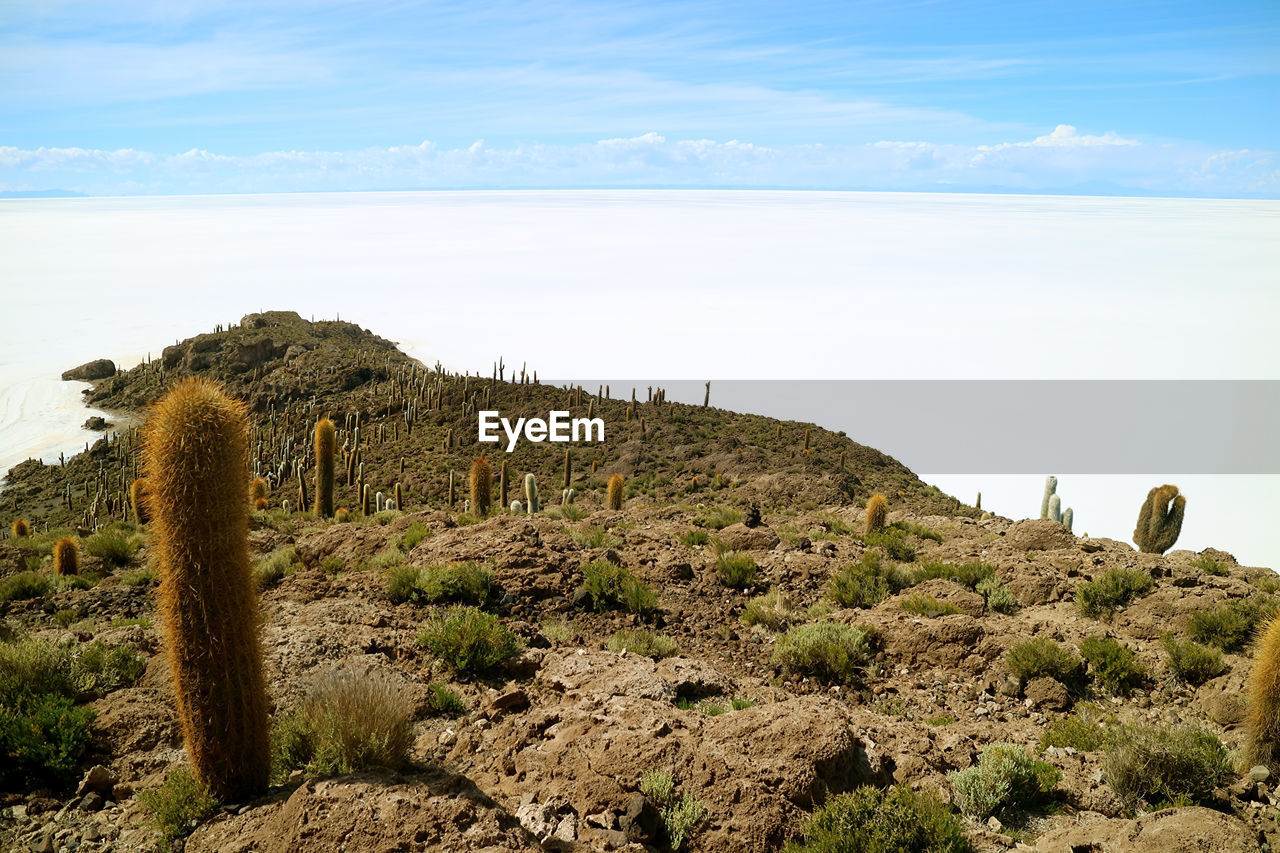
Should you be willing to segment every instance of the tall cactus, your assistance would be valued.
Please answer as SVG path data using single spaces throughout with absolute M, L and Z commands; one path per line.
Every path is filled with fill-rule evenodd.
M 1060 496 L 1056 494 L 1051 494 L 1049 498 L 1048 512 L 1046 517 L 1051 520 L 1060 522 L 1062 517 L 1061 504 L 1061 500 Z
M 1133 537 L 1141 552 L 1163 554 L 1173 546 L 1179 536 L 1185 512 L 1185 499 L 1174 485 L 1165 484 L 1151 489 L 1141 509 Z
M 336 449 L 336 433 L 333 423 L 327 418 L 323 418 L 316 424 L 314 439 L 316 462 L 316 517 L 326 518 L 334 516 L 333 496 L 334 484 L 334 457 Z
M 1250 698 L 1247 717 L 1248 749 L 1251 761 L 1271 767 L 1280 755 L 1280 676 L 1280 617 L 1276 617 L 1269 625 L 1256 646 L 1254 664 L 1249 676 L 1248 689 Z
M 478 517 L 483 518 L 489 513 L 491 502 L 493 474 L 491 466 L 486 456 L 482 454 L 473 461 L 469 473 L 470 500 L 473 513 Z
M 526 512 L 531 515 L 538 513 L 539 509 L 538 492 L 535 477 L 533 473 L 528 473 L 525 478 L 524 483 L 524 487 L 526 498 Z
M 500 465 L 499 484 L 499 507 L 504 508 L 509 507 L 508 496 L 509 485 L 508 481 L 507 462 L 504 458 Z
M 188 753 L 197 776 L 219 799 L 237 801 L 263 791 L 267 787 L 270 764 L 267 705 L 258 635 L 257 600 L 248 551 L 249 506 L 246 500 L 248 460 L 248 419 L 245 405 L 226 396 L 216 383 L 191 377 L 178 383 L 156 404 L 144 430 L 143 458 L 154 528 L 153 546 L 162 579 L 157 609 L 163 624 L 178 716 Z
M 866 524 L 866 532 L 870 533 L 885 526 L 887 519 L 887 499 L 881 494 L 876 493 L 867 501 L 865 518 Z
M 614 473 L 610 478 L 607 487 L 607 507 L 611 510 L 617 511 L 622 509 L 624 485 L 624 479 L 621 474 Z
M 53 561 L 55 574 L 62 576 L 78 574 L 78 550 L 75 540 L 69 537 L 61 537 L 55 544 L 53 550 Z
M 149 520 L 149 513 L 146 506 L 147 488 L 145 478 L 137 478 L 131 483 L 129 493 L 135 520 L 138 524 L 146 524 Z
M 1050 519 L 1050 509 L 1051 497 L 1055 494 L 1058 482 L 1056 476 L 1051 475 L 1046 478 L 1042 499 L 1039 519 Z

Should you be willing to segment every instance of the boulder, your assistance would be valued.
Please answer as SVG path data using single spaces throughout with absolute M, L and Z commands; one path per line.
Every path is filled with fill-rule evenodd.
M 111 377 L 115 375 L 116 369 L 114 362 L 108 359 L 97 359 L 61 373 L 61 380 L 94 381 Z

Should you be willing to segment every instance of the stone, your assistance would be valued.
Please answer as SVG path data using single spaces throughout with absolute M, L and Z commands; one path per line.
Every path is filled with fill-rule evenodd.
M 1255 765 L 1249 769 L 1249 776 L 1252 781 L 1257 782 L 1264 782 L 1270 777 L 1270 771 L 1265 765 Z
M 109 359 L 97 359 L 61 373 L 62 380 L 91 381 L 108 378 L 114 376 L 116 372 L 116 365 Z
M 82 798 L 77 806 L 81 811 L 94 812 L 101 810 L 105 804 L 103 796 L 95 791 L 91 791 Z
M 1071 705 L 1071 698 L 1066 688 L 1054 678 L 1041 677 L 1030 680 L 1026 685 L 1024 691 L 1025 696 L 1033 700 L 1037 706 L 1051 710 L 1060 711 L 1068 709 Z
M 96 792 L 106 797 L 110 797 L 117 782 L 117 776 L 104 766 L 99 764 L 91 767 L 86 773 L 76 791 L 76 796 L 82 797 L 91 792 Z

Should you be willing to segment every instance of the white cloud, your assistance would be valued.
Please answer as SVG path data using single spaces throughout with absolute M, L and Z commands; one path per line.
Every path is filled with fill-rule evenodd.
M 479 187 L 620 186 L 749 186 L 928 190 L 933 189 L 1212 195 L 1280 195 L 1280 176 L 1274 151 L 1217 151 L 1189 145 L 1151 145 L 1108 131 L 1099 135 L 1081 134 L 1074 126 L 1064 124 L 1034 139 L 970 146 L 913 141 L 884 141 L 862 145 L 763 146 L 740 140 L 672 139 L 655 132 L 572 145 L 525 144 L 495 149 L 478 140 L 466 147 L 444 149 L 426 139 L 419 144 L 337 151 L 276 151 L 240 156 L 193 149 L 175 155 L 132 150 L 0 147 L 0 186 L 75 190 L 92 194 L 153 194 Z

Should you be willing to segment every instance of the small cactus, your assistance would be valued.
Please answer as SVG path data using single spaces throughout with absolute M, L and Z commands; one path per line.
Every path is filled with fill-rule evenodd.
M 30 528 L 28 522 L 23 518 L 19 518 L 13 521 L 11 528 L 11 533 L 13 538 L 23 538 L 30 535 Z
M 1047 519 L 1054 521 L 1061 521 L 1061 500 L 1060 496 L 1056 494 L 1049 495 L 1049 502 L 1047 515 Z
M 288 515 L 292 513 L 292 506 L 291 502 L 287 499 L 283 499 L 281 502 L 281 508 L 284 514 Z
M 266 511 L 269 507 L 269 501 L 264 497 L 259 497 L 254 502 L 254 509 L 260 511 Z
M 614 473 L 610 478 L 607 487 L 607 498 L 606 502 L 608 509 L 616 511 L 622 509 L 623 500 L 624 480 L 621 474 Z
M 537 514 L 539 510 L 538 493 L 534 474 L 528 473 L 525 478 L 524 485 L 526 500 L 526 510 L 529 515 Z
M 350 513 L 349 509 L 343 507 L 337 509 L 334 514 L 334 520 L 338 523 L 346 523 L 350 521 Z
M 515 513 L 519 513 L 523 512 L 523 507 L 522 503 L 518 500 L 514 500 L 510 502 L 510 507 L 511 512 Z
M 61 537 L 55 544 L 53 550 L 53 560 L 54 570 L 57 575 L 76 575 L 78 571 L 78 550 L 75 540 L 69 537 Z
M 886 525 L 888 508 L 887 500 L 882 494 L 876 493 L 867 502 L 865 515 L 866 527 L 866 533 L 882 528 Z
M 256 505 L 259 499 L 264 499 L 267 497 L 268 489 L 267 481 L 261 477 L 256 477 L 250 482 L 249 489 L 249 494 L 250 502 Z
M 1068 508 L 1062 513 L 1061 522 L 1069 531 L 1072 530 L 1073 524 L 1073 508 Z
M 491 466 L 486 456 L 482 454 L 473 461 L 469 472 L 470 502 L 476 516 L 483 518 L 490 512 L 493 474 Z
M 1167 484 L 1151 489 L 1143 503 L 1133 537 L 1141 552 L 1163 554 L 1173 546 L 1179 536 L 1185 511 L 1185 498 L 1179 494 L 1177 486 Z

